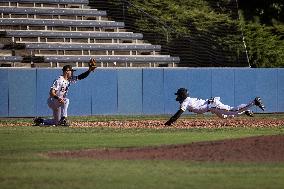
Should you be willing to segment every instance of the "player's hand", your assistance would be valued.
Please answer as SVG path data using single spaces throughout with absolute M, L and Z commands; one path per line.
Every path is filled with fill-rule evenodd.
M 171 126 L 172 122 L 173 121 L 169 120 L 163 125 L 167 126 Z
M 59 97 L 58 99 L 59 103 L 64 103 L 64 99 Z
M 96 64 L 96 60 L 93 58 L 92 58 L 89 63 L 88 65 L 89 67 L 89 71 L 93 71 L 97 68 Z

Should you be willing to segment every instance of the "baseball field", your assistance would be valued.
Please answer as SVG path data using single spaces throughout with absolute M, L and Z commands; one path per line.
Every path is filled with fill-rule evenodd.
M 163 123 L 169 118 L 164 116 L 104 116 L 82 117 L 71 117 L 71 127 L 40 127 L 32 126 L 32 118 L 0 118 L 0 189 L 16 188 L 27 189 L 39 188 L 43 189 L 52 188 L 69 189 L 82 188 L 87 189 L 92 188 L 148 188 L 203 188 L 258 189 L 267 188 L 271 189 L 284 187 L 284 114 L 263 114 L 252 118 L 242 117 L 235 119 L 220 119 L 210 115 L 198 116 L 194 115 L 181 117 L 172 127 L 164 127 Z

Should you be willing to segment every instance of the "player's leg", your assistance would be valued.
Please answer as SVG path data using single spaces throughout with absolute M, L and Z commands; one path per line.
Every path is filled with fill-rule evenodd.
M 221 112 L 223 111 L 221 111 L 215 107 L 211 107 L 210 110 L 211 113 L 216 115 L 221 118 L 228 118 Z
M 68 112 L 67 114 L 69 105 L 69 100 L 68 98 L 64 98 L 64 102 L 61 106 L 60 109 L 61 107 L 61 117 L 59 123 L 60 125 L 65 126 L 69 126 L 69 124 L 67 120 Z
M 239 115 L 245 114 L 246 115 L 250 117 L 253 117 L 253 112 L 250 110 L 248 109 L 250 108 L 254 105 L 259 107 L 260 109 L 264 111 L 265 109 L 265 107 L 260 97 L 256 97 L 253 101 L 248 103 L 249 104 L 244 104 L 240 105 L 237 107 L 239 110 Z
M 215 97 L 213 103 L 212 102 L 211 107 L 220 109 L 229 111 L 230 110 L 235 108 L 228 105 L 223 104 L 220 100 L 220 97 Z
M 48 104 L 49 108 L 51 108 L 53 112 L 53 119 L 48 119 L 44 121 L 44 125 L 58 125 L 59 121 L 60 121 L 61 113 L 60 105 L 61 105 L 58 101 L 57 99 L 49 98 L 48 100 Z
M 61 105 L 62 115 L 61 117 L 67 117 L 68 113 L 67 114 L 69 105 L 69 99 L 68 98 L 64 98 L 64 103 Z
M 244 114 L 248 116 L 253 117 L 253 113 L 250 109 L 253 105 L 257 106 L 264 111 L 265 107 L 260 98 L 261 97 L 256 97 L 254 100 L 246 104 L 242 104 L 236 107 L 237 112 L 238 112 L 237 116 Z
M 57 99 L 52 98 L 48 98 L 47 102 L 48 106 L 52 111 L 53 113 L 53 118 L 51 119 L 44 119 L 39 117 L 34 119 L 34 122 L 36 126 L 44 125 L 48 126 L 49 125 L 58 125 L 61 117 L 61 107 L 60 109 L 61 103 L 59 103 Z
M 214 102 L 214 104 L 216 106 L 212 106 L 210 109 L 210 112 L 217 115 L 218 117 L 225 118 L 230 118 L 239 116 L 243 114 L 245 114 L 252 117 L 253 115 L 253 113 L 248 109 L 250 108 L 254 105 L 255 105 L 254 101 L 250 102 L 246 104 L 242 104 L 236 107 L 232 107 L 228 105 L 223 104 L 219 99 Z

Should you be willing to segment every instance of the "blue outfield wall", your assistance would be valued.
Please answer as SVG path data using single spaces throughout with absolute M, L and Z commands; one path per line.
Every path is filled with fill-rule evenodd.
M 161 69 L 157 70 L 151 69 L 143 69 L 142 77 L 143 75 L 142 84 L 143 84 L 142 89 L 142 102 L 143 114 L 150 115 L 159 114 L 160 112 L 164 112 L 165 108 L 164 97 L 164 71 Z
M 70 100 L 69 115 L 141 115 L 172 114 L 176 112 L 179 106 L 175 99 L 175 93 L 178 88 L 185 87 L 189 89 L 191 96 L 204 99 L 216 96 L 220 96 L 223 103 L 234 106 L 251 101 L 256 96 L 260 96 L 263 100 L 267 108 L 265 113 L 278 112 L 284 112 L 284 69 L 261 69 L 239 68 L 99 68 L 93 73 L 91 73 L 89 77 L 70 86 L 69 94 L 68 95 Z M 0 117 L 19 117 L 42 116 L 51 116 L 52 112 L 47 106 L 46 102 L 51 84 L 61 73 L 61 69 L 50 69 L 46 68 L 30 69 L 8 68 L 1 68 L 0 71 Z M 76 74 L 79 74 L 87 70 L 84 68 L 78 68 Z M 258 108 L 253 108 L 254 111 L 261 112 Z
M 0 69 L 0 88 L 1 86 L 0 95 L 0 116 L 8 116 L 9 114 L 9 97 L 9 87 L 8 74 L 8 70 L 6 70 Z
M 117 72 L 117 113 L 120 114 L 135 114 L 137 115 L 142 114 L 142 69 L 122 69 Z
M 36 104 L 37 88 L 36 81 L 37 83 L 37 78 L 36 76 L 37 70 L 33 69 L 16 69 L 12 70 L 9 70 L 8 75 L 8 101 L 9 117 L 13 117 L 34 116 L 36 112 Z
M 117 106 L 117 93 L 118 89 L 117 82 L 118 84 L 117 77 L 117 73 L 118 73 L 116 69 L 97 69 L 94 74 L 91 74 L 87 79 L 86 77 L 85 81 L 89 81 L 89 87 L 91 90 L 91 105 L 92 109 L 91 113 L 94 115 L 108 115 L 117 114 L 118 109 Z

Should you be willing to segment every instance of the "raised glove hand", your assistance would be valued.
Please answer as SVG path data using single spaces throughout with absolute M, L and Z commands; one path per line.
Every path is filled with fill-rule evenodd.
M 89 67 L 89 71 L 93 71 L 97 68 L 96 64 L 96 60 L 93 58 L 92 58 L 89 63 L 88 65 Z

